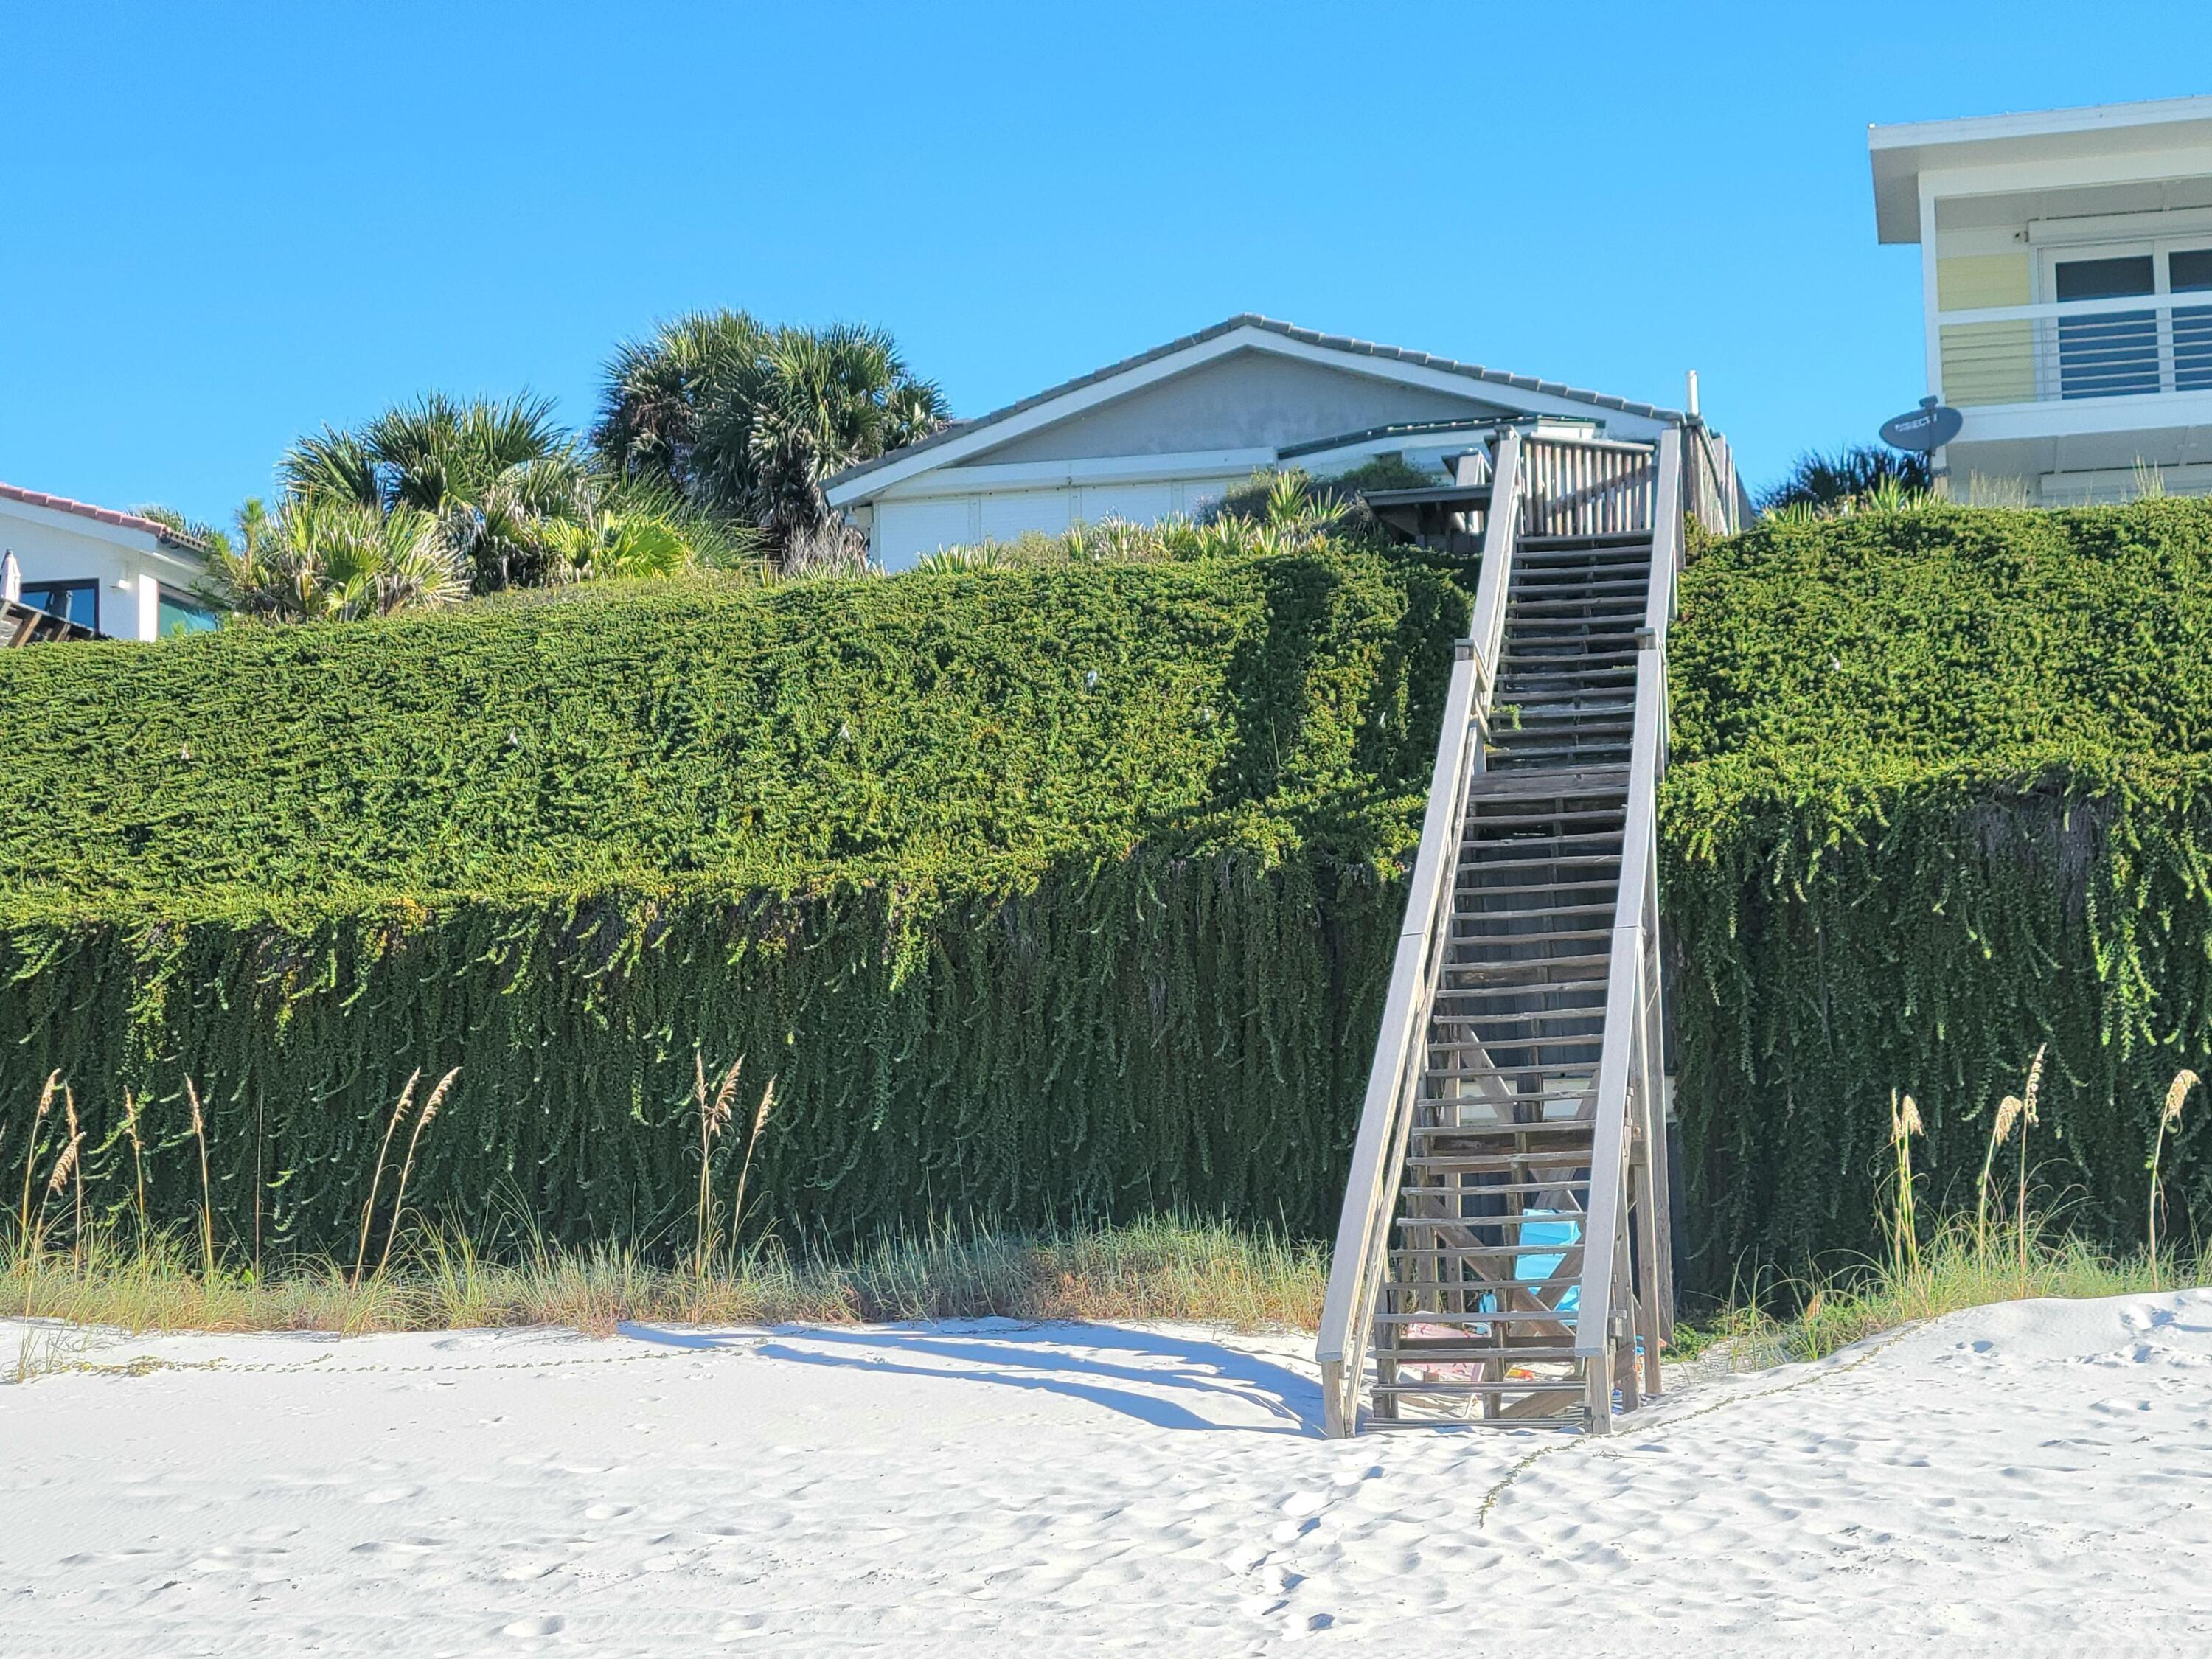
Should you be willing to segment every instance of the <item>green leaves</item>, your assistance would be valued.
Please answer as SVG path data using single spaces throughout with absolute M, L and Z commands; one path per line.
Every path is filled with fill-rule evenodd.
M 854 1237 L 957 1218 L 1024 1224 L 1178 1208 L 1318 1233 L 1334 1213 L 1401 903 L 1395 866 L 1414 836 L 1463 596 L 1422 569 L 1328 547 L 1293 557 L 947 573 L 750 587 L 708 579 L 536 594 L 375 621 L 0 654 L 0 1146 L 56 1066 L 87 1114 L 91 1202 L 136 1201 L 115 1114 L 143 1102 L 149 1208 L 156 1224 L 197 1213 L 184 1081 L 207 1103 L 216 1207 L 226 1237 L 261 1203 L 270 1246 L 352 1252 L 392 1103 L 410 1072 L 462 1071 L 407 1190 L 424 1212 L 495 1230 L 520 1213 L 549 1238 L 647 1235 L 693 1214 L 699 1180 L 694 1053 L 782 1056 L 747 1196 L 787 1237 Z M 738 1177 L 726 1136 L 708 1174 L 725 1196 Z M 588 554 L 642 544 L 601 522 Z
M 764 532 L 779 556 L 793 568 L 850 562 L 856 554 L 822 495 L 821 481 L 844 467 L 924 437 L 945 423 L 948 408 L 936 386 L 911 374 L 888 333 L 842 325 L 817 330 L 768 326 L 742 312 L 686 313 L 663 323 L 648 340 L 624 343 L 610 363 L 592 442 L 605 464 L 620 477 L 658 482 L 702 512 Z
M 1393 858 L 1408 836 L 1402 799 L 1425 758 L 1462 600 L 1433 577 L 1372 555 L 1331 552 L 1290 558 L 930 574 L 754 587 L 709 578 L 537 595 L 333 628 L 231 630 L 161 647 L 10 653 L 0 665 L 0 737 L 14 760 L 0 781 L 0 898 L 14 908 L 69 898 L 130 915 L 224 915 L 387 895 L 425 901 L 710 878 L 733 891 L 847 878 L 931 881 L 1008 862 L 1032 867 L 1071 848 L 1115 856 L 1141 842 L 1187 849 L 1313 842 L 1352 862 Z M 428 518 L 319 501 L 288 507 L 325 556 L 301 612 L 341 617 L 387 611 Z M 679 556 L 653 520 L 601 513 L 549 541 L 562 571 L 605 577 L 657 576 Z M 256 544 L 263 579 L 276 586 L 283 558 Z
M 1937 1200 L 1969 1190 L 1992 1109 L 2031 1053 L 2049 1041 L 2062 1162 L 2047 1172 L 2075 1226 L 2118 1248 L 2136 1237 L 2148 1109 L 2175 1069 L 2212 1054 L 2212 502 L 2173 499 L 2060 514 L 1929 506 L 1763 526 L 1712 549 L 1685 575 L 1682 615 L 1670 637 L 1674 765 L 1662 788 L 1662 904 L 1683 973 L 1676 998 L 1692 1213 L 1705 1235 L 1696 1273 L 1716 1291 L 1753 1263 L 1792 1272 L 1871 1249 L 1881 1098 L 1891 1087 L 1914 1092 L 1929 1115 L 1925 1154 Z M 2212 1160 L 2193 1146 L 2174 1194 L 2196 1226 L 2212 1221 Z
M 294 445 L 277 469 L 284 494 L 275 514 L 250 501 L 239 514 L 237 544 L 212 544 L 211 596 L 241 615 L 273 621 L 348 620 L 445 604 L 467 595 L 558 585 L 602 576 L 663 576 L 701 564 L 737 564 L 750 550 L 744 537 L 712 530 L 665 491 L 595 474 L 572 438 L 556 424 L 549 398 L 461 402 L 434 392 L 386 411 L 355 432 L 325 429 Z

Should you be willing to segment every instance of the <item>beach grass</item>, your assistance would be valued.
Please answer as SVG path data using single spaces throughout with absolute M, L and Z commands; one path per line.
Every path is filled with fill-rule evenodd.
M 1718 1311 L 1678 1326 L 1675 1358 L 1687 1359 L 1721 1347 L 1733 1369 L 1746 1370 L 1820 1358 L 1870 1337 L 1964 1309 L 2030 1297 L 2096 1298 L 2212 1284 L 2212 1254 L 2179 1257 L 2170 1251 L 2118 1256 L 2098 1251 L 2076 1236 L 2030 1222 L 2023 1250 L 2018 1228 L 1993 1231 L 1964 1214 L 1939 1218 L 1912 1256 L 1880 1261 L 1813 1279 L 1748 1285 Z
M 161 1232 L 137 1240 L 127 1226 L 89 1231 L 81 1248 L 0 1243 L 0 1314 L 132 1330 L 322 1330 L 355 1333 L 555 1324 L 602 1335 L 630 1321 L 717 1324 L 843 1323 L 996 1316 L 1030 1320 L 1186 1321 L 1244 1329 L 1311 1329 L 1316 1323 L 1328 1269 L 1324 1249 L 1268 1232 L 1165 1217 L 1026 1237 L 949 1228 L 849 1252 L 766 1243 L 664 1260 L 635 1244 L 606 1243 L 571 1249 L 534 1241 L 498 1250 L 438 1228 L 418 1229 L 382 1267 L 356 1273 L 352 1264 L 312 1259 L 205 1268 L 200 1237 Z

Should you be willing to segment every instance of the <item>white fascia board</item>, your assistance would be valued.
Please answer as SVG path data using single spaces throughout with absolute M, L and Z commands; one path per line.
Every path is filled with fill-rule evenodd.
M 1869 126 L 1869 149 L 1877 150 L 2051 136 L 2137 126 L 2154 126 L 2185 120 L 2212 119 L 2212 96 L 2197 96 Z
M 1080 458 L 1024 463 L 969 465 L 930 471 L 876 494 L 876 500 L 904 500 L 1138 480 L 1172 480 L 1244 472 L 1272 465 L 1278 457 L 1273 448 L 1256 447 L 1237 450 Z
M 1923 189 L 1936 199 L 2110 185 L 2132 184 L 2212 173 L 2212 143 L 2106 155 L 2051 158 L 1925 170 L 1920 176 Z
M 105 543 L 138 556 L 159 559 L 196 573 L 203 569 L 204 562 L 149 532 L 97 520 L 82 514 L 9 500 L 0 502 L 0 520 L 14 518 L 64 533 Z
M 827 491 L 829 505 L 840 507 L 880 495 L 921 472 L 957 465 L 964 457 L 971 456 L 1231 352 L 1281 338 L 1248 325 L 1134 367 L 1122 374 L 1071 391 L 1062 396 L 884 466 Z
M 2192 392 L 2122 398 L 2054 400 L 2011 404 L 1974 405 L 1961 410 L 1965 423 L 1952 445 L 1963 448 L 1983 443 L 2137 431 L 2148 432 L 2212 426 L 2212 392 Z

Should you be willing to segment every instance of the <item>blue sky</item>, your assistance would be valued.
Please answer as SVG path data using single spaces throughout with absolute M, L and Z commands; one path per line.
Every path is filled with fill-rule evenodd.
M 1755 483 L 1804 447 L 1863 439 L 1922 392 L 1915 252 L 1875 244 L 1863 129 L 1883 122 L 2212 91 L 2212 15 L 2192 5 L 2031 5 L 952 7 L 386 4 L 56 5 L 9 0 L 0 26 L 0 479 L 119 507 L 158 501 L 223 520 L 301 430 L 355 421 L 422 390 L 547 392 L 583 425 L 611 346 L 680 308 L 728 304 L 773 320 L 881 324 L 969 415 L 1243 310 L 1671 405 L 1690 367 Z

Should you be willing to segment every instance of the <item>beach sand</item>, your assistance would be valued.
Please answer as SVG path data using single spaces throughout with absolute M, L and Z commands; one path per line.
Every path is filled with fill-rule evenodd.
M 863 1654 L 1382 1652 L 1893 1653 L 1907 1640 L 1951 1652 L 2071 1653 L 2106 1639 L 2212 1652 L 2212 1291 L 2013 1304 L 1962 1313 L 1810 1365 L 1683 1379 L 1605 1440 L 1534 1431 L 1419 1431 L 1323 1440 L 1308 1339 L 1161 1327 L 1009 1323 L 730 1331 L 630 1326 L 610 1340 L 544 1329 L 338 1338 L 321 1334 L 128 1336 L 0 1321 L 0 1653 L 15 1656 L 758 1652 Z

